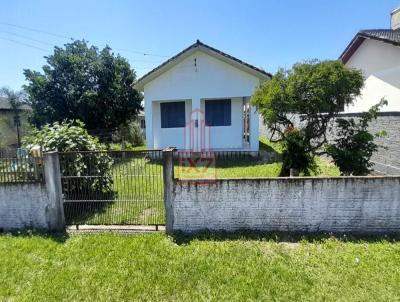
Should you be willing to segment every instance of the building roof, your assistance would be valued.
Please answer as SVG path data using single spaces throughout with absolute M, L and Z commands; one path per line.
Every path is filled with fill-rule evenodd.
M 367 39 L 372 39 L 391 44 L 395 46 L 400 46 L 400 29 L 395 30 L 389 29 L 371 29 L 367 30 L 362 30 L 357 33 L 340 56 L 339 59 L 341 59 L 343 63 L 347 63 L 348 61 L 362 43 Z
M 0 110 L 11 110 L 12 108 L 10 103 L 7 98 L 1 97 L 0 98 Z M 20 107 L 20 110 L 32 110 L 30 106 L 26 104 L 25 104 Z
M 207 53 L 226 62 L 252 74 L 262 79 L 268 79 L 272 77 L 272 75 L 260 68 L 254 66 L 230 55 L 203 43 L 198 40 L 196 42 L 177 54 L 166 61 L 143 76 L 139 79 L 135 85 L 135 89 L 143 90 L 144 85 L 151 81 L 172 67 L 177 63 L 178 59 L 185 58 L 197 50 L 202 50 Z

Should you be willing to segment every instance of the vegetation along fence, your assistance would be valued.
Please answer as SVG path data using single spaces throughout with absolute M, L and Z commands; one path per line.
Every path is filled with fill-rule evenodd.
M 146 151 L 96 151 L 59 153 L 65 217 L 66 224 L 81 224 L 108 225 L 112 224 L 125 225 L 156 225 L 165 224 L 163 196 L 163 186 L 162 151 L 158 150 Z
M 28 150 L 20 148 L 21 149 L 16 149 L 4 150 L 0 151 L 0 183 L 9 183 L 30 182 L 34 182 L 43 181 L 43 159 L 39 153 L 37 156 L 32 156 Z

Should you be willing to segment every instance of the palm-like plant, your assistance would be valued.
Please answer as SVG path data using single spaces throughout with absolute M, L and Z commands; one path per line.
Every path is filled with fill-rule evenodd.
M 25 91 L 15 91 L 7 87 L 4 87 L 0 89 L 0 96 L 5 97 L 9 102 L 14 115 L 14 126 L 16 127 L 17 137 L 18 147 L 21 147 L 21 134 L 20 136 L 21 119 L 20 114 L 22 105 L 26 104 L 26 96 L 24 92 Z

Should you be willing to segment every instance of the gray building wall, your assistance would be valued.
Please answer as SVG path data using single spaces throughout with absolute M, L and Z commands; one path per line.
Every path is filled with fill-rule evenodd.
M 372 133 L 376 133 L 384 130 L 388 133 L 385 137 L 377 138 L 376 143 L 386 148 L 380 148 L 378 152 L 373 155 L 372 160 L 374 164 L 374 170 L 389 175 L 400 175 L 400 112 L 384 112 L 379 114 L 378 118 L 370 123 L 369 131 Z M 260 116 L 259 128 L 260 126 L 259 132 L 261 137 L 270 137 L 270 133 L 264 123 L 262 118 Z M 356 113 L 351 114 L 342 114 L 340 118 L 354 118 L 356 119 L 361 115 Z M 335 129 L 333 121 L 332 123 L 333 127 L 328 136 L 331 142 L 335 139 Z
M 200 184 L 190 180 L 175 180 L 173 199 L 173 227 L 174 231 L 190 232 L 204 230 L 218 230 L 233 231 L 242 229 L 270 231 L 313 232 L 344 232 L 365 233 L 400 232 L 400 177 L 345 177 L 343 178 L 282 178 L 260 179 L 234 179 L 226 180 L 220 179 L 208 184 Z

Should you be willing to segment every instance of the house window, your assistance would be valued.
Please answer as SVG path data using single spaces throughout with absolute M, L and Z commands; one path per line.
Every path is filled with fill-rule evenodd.
M 185 125 L 185 102 L 165 102 L 167 103 L 162 103 L 160 104 L 161 112 L 161 128 L 171 128 L 184 127 Z
M 221 99 L 219 100 L 205 100 L 205 114 L 206 126 L 231 126 L 231 99 Z

